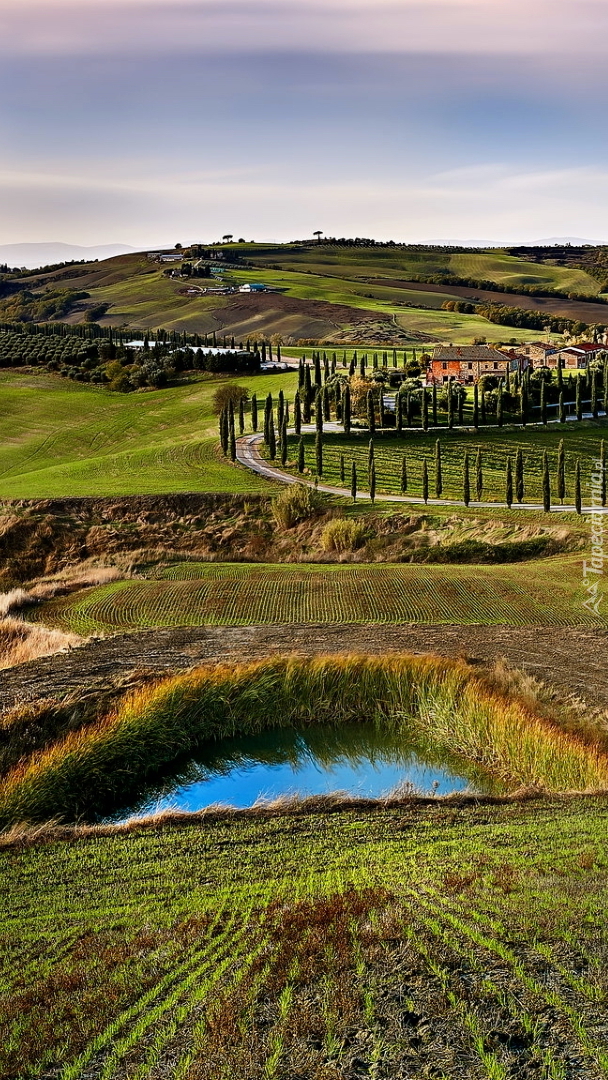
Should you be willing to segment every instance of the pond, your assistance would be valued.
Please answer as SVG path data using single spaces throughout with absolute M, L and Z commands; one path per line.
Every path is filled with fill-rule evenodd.
M 403 730 L 361 722 L 336 725 L 317 724 L 298 729 L 287 728 L 273 729 L 258 735 L 233 737 L 207 744 L 204 750 L 147 794 L 130 812 L 147 813 L 170 809 L 193 812 L 217 803 L 245 808 L 260 800 L 292 795 L 308 796 L 339 791 L 362 797 L 381 797 L 393 791 L 442 794 L 467 789 L 482 792 L 496 791 L 496 783 L 460 758 L 448 761 L 429 748 L 408 740 Z

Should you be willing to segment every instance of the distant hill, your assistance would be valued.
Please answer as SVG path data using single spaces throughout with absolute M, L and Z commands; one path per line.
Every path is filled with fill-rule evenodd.
M 85 247 L 57 242 L 25 243 L 0 245 L 0 264 L 7 264 L 11 267 L 24 267 L 30 269 L 51 265 L 62 262 L 77 261 L 102 260 L 137 250 L 125 244 L 109 244 L 92 247 Z

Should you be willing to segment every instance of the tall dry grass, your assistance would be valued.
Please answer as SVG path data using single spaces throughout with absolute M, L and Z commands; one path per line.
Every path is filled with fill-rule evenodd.
M 0 669 L 6 669 L 28 661 L 51 655 L 71 648 L 83 643 L 84 639 L 75 634 L 51 629 L 39 624 L 30 624 L 14 617 L 0 618 Z
M 392 725 L 450 755 L 460 755 L 513 788 L 537 786 L 551 792 L 608 788 L 608 756 L 558 728 L 523 702 L 493 690 L 463 662 L 440 658 L 395 655 L 383 658 L 365 656 L 273 659 L 246 665 L 203 668 L 130 694 L 117 708 L 94 725 L 74 733 L 10 771 L 0 791 L 0 825 L 5 828 L 18 821 L 39 822 L 49 818 L 94 820 L 127 806 L 151 783 L 158 781 L 170 764 L 195 751 L 204 741 L 242 733 L 256 733 L 272 727 L 365 720 Z

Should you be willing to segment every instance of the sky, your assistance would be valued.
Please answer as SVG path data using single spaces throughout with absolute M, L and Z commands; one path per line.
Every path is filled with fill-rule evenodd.
M 329 236 L 363 236 L 414 243 L 450 239 L 469 243 L 514 242 L 570 236 L 608 242 L 608 0 L 138 0 L 0 0 L 0 244 L 52 241 L 86 245 L 117 243 L 140 247 L 218 239 L 227 233 L 250 240 L 309 238 L 317 228 Z

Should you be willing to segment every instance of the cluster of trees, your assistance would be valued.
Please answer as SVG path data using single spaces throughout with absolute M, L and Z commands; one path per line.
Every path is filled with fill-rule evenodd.
M 42 294 L 35 294 L 28 290 L 21 290 L 5 298 L 0 304 L 0 317 L 3 321 L 32 323 L 43 322 L 50 319 L 61 319 L 70 313 L 78 302 L 89 297 L 87 292 L 64 288 L 47 290 Z
M 143 387 L 162 388 L 178 373 L 190 371 L 253 373 L 259 370 L 261 361 L 267 356 L 266 344 L 260 352 L 256 343 L 238 352 L 233 339 L 230 353 L 212 353 L 206 345 L 179 344 L 182 335 L 164 333 L 152 342 L 145 336 L 143 348 L 137 350 L 128 346 L 120 336 L 115 337 L 111 330 L 105 334 L 85 333 L 85 328 L 79 327 L 79 333 L 57 333 L 55 327 L 46 327 L 35 333 L 17 326 L 0 329 L 0 367 L 39 366 L 76 381 L 106 384 L 112 391 L 129 392 Z
M 451 286 L 466 287 L 486 291 L 519 295 L 528 295 L 551 298 L 557 297 L 588 302 L 608 304 L 608 300 L 599 296 L 578 293 L 553 287 L 549 288 L 536 283 L 510 285 L 489 280 L 458 276 L 447 269 L 438 273 L 413 275 L 408 279 L 417 282 Z
M 475 303 L 465 300 L 447 300 L 442 303 L 442 310 L 454 311 L 464 314 L 476 314 L 483 317 L 496 324 L 521 328 L 533 329 L 542 331 L 549 327 L 553 333 L 563 333 L 567 331 L 576 336 L 583 334 L 590 328 L 587 323 L 562 317 L 549 315 L 548 313 L 493 303 Z M 603 332 L 605 328 L 598 324 L 595 329 L 599 332 Z

